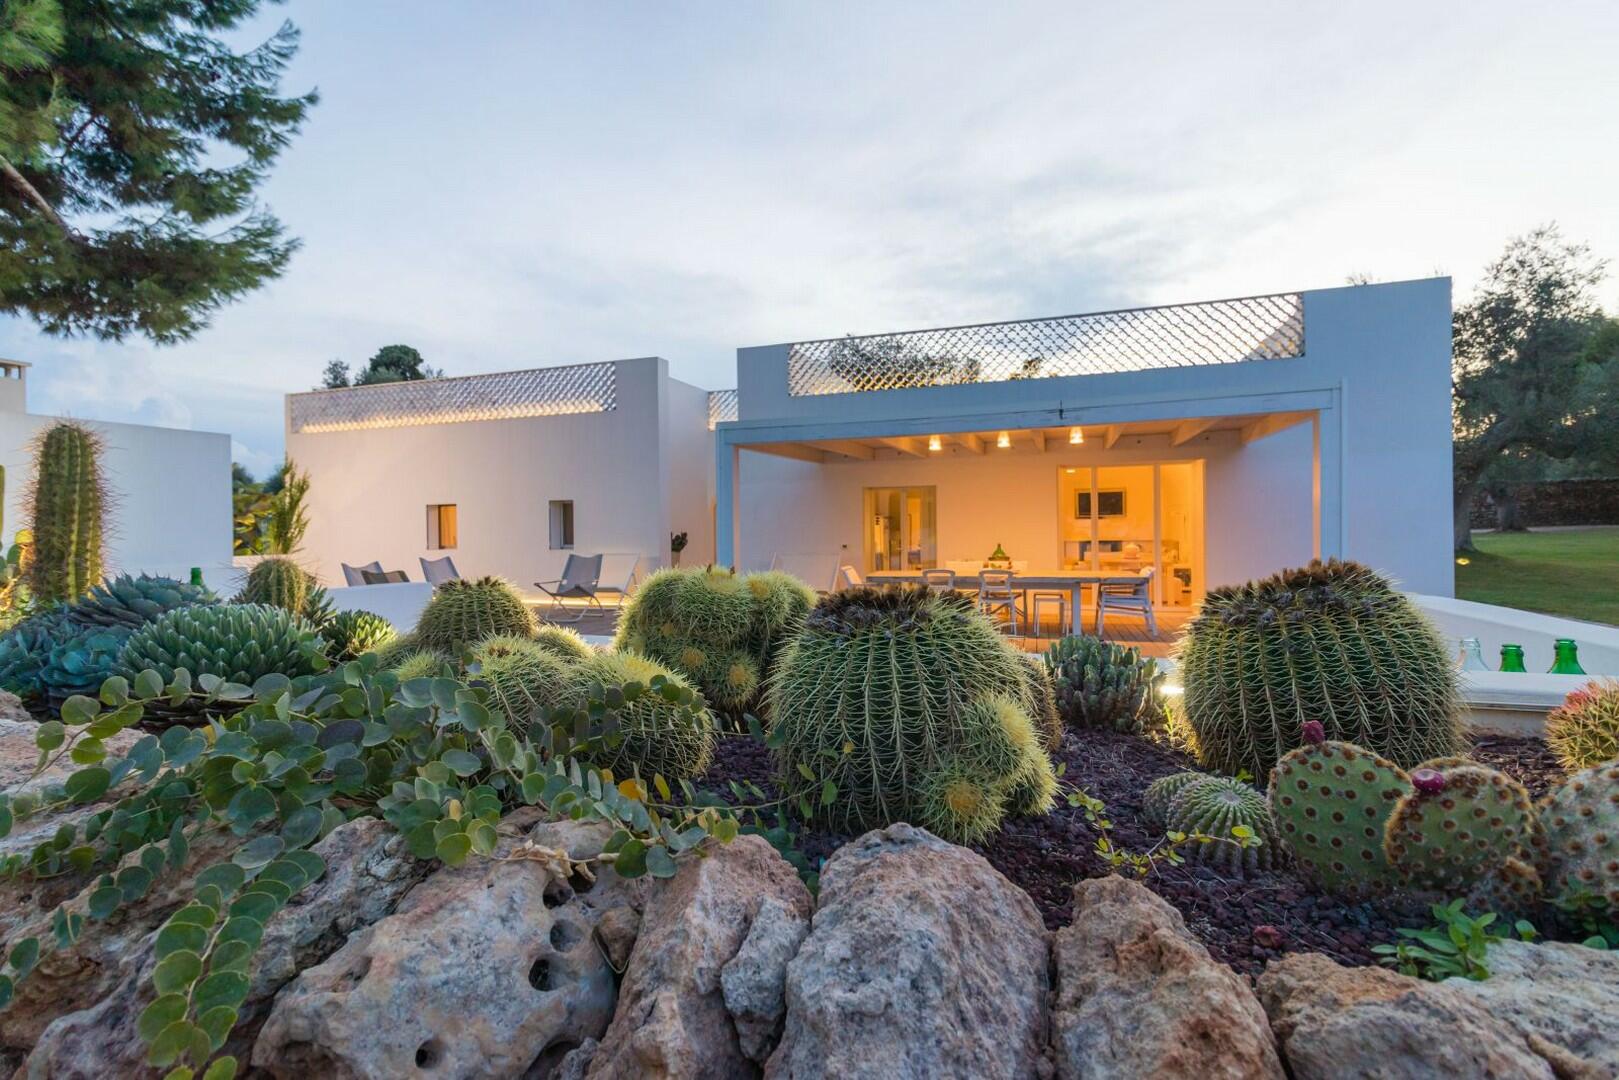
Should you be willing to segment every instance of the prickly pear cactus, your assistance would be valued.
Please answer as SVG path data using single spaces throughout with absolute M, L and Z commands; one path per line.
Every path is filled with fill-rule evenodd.
M 1419 767 L 1410 774 L 1412 789 L 1397 802 L 1384 830 L 1385 857 L 1406 884 L 1459 896 L 1493 873 L 1528 844 L 1534 811 L 1525 787 L 1497 770 L 1471 762 L 1456 764 L 1449 760 Z
M 1162 777 L 1150 783 L 1143 794 L 1142 807 L 1142 819 L 1152 829 L 1162 829 L 1166 827 L 1169 806 L 1176 796 L 1187 787 L 1201 780 L 1209 778 L 1209 774 L 1193 771 L 1187 771 Z
M 101 438 L 80 424 L 62 422 L 47 429 L 35 444 L 36 473 L 28 501 L 33 535 L 33 552 L 28 567 L 28 583 L 35 599 L 44 603 L 71 602 L 87 592 L 102 579 L 105 492 L 99 465 Z
M 1566 769 L 1572 771 L 1590 768 L 1619 758 L 1619 681 L 1606 679 L 1592 682 L 1569 694 L 1562 706 L 1547 715 L 1545 729 L 1546 741 Z
M 1305 744 L 1283 756 L 1270 774 L 1269 799 L 1279 830 L 1303 870 L 1327 890 L 1356 894 L 1388 885 L 1396 879 L 1384 850 L 1384 828 L 1398 801 L 1412 791 L 1411 780 L 1403 769 L 1381 756 L 1350 743 L 1324 740 L 1320 724 L 1306 723 Z
M 1236 873 L 1249 873 L 1276 868 L 1287 861 L 1287 849 L 1283 844 L 1267 799 L 1247 783 L 1227 777 L 1205 776 L 1183 788 L 1170 803 L 1165 817 L 1169 830 L 1190 834 L 1197 833 L 1225 840 L 1236 840 L 1233 830 L 1241 825 L 1260 841 L 1259 846 L 1248 846 L 1238 843 L 1199 842 L 1181 849 L 1188 860 Z
M 1466 908 L 1470 911 L 1492 911 L 1504 916 L 1516 916 L 1532 911 L 1542 899 L 1543 881 L 1535 866 L 1525 859 L 1516 856 L 1508 858 L 1468 891 Z
M 1610 910 L 1619 908 L 1619 763 L 1610 763 L 1574 774 L 1544 800 L 1540 808 L 1540 819 L 1545 829 L 1545 852 L 1548 869 L 1546 885 L 1549 896 L 1570 903 L 1595 901 L 1606 904 Z

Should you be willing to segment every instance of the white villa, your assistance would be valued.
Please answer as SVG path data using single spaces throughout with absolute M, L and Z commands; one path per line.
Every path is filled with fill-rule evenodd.
M 1319 557 L 1349 556 L 1384 570 L 1415 592 L 1451 596 L 1450 281 L 1441 278 L 1003 323 L 740 348 L 735 391 L 706 392 L 669 377 L 667 361 L 654 358 L 287 395 L 287 453 L 312 476 L 305 559 L 328 582 L 341 583 L 340 565 L 378 561 L 419 581 L 418 558 L 453 557 L 462 574 L 498 573 L 521 585 L 558 576 L 568 552 L 634 554 L 643 573 L 670 560 L 669 534 L 689 535 L 683 561 L 791 568 L 823 589 L 853 577 L 945 568 L 972 575 L 998 547 L 1019 573 L 1150 574 L 1152 603 L 1165 614 L 1187 611 L 1204 591 Z

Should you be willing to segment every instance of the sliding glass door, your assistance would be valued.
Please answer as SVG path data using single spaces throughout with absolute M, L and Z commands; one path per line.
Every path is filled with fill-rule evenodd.
M 1189 606 L 1201 592 L 1200 577 L 1202 523 L 1201 478 L 1196 462 L 1061 468 L 1058 482 L 1060 563 L 1062 569 L 1125 573 L 1154 572 L 1154 602 L 1174 606 Z
M 937 566 L 936 503 L 936 487 L 928 486 L 903 488 L 867 488 L 864 493 L 866 526 L 865 551 L 867 572 L 928 569 Z

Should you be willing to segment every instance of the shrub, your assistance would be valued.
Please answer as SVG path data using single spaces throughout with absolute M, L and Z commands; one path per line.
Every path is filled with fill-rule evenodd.
M 534 616 L 515 589 L 502 579 L 488 576 L 478 579 L 457 579 L 440 584 L 421 615 L 414 636 L 420 645 L 453 655 L 492 636 L 499 635 L 533 636 L 537 627 Z
M 1571 772 L 1590 768 L 1619 758 L 1619 681 L 1608 679 L 1589 684 L 1569 694 L 1563 704 L 1546 716 L 1545 739 L 1567 771 Z
M 542 710 L 556 708 L 564 701 L 568 687 L 569 662 L 536 642 L 521 637 L 502 635 L 485 640 L 472 649 L 469 675 L 488 687 L 491 704 L 500 709 L 516 730 L 526 731 L 530 723 Z
M 1457 672 L 1445 645 L 1423 614 L 1384 578 L 1359 564 L 1334 561 L 1283 572 L 1265 580 L 1211 591 L 1185 631 L 1179 654 L 1184 695 L 1182 704 L 1202 765 L 1222 772 L 1264 775 L 1291 746 L 1304 721 L 1321 721 L 1329 739 L 1351 742 L 1404 767 L 1455 752 L 1462 745 Z
M 660 775 L 669 780 L 694 778 L 705 771 L 711 759 L 715 740 L 715 724 L 701 697 L 685 678 L 656 662 L 633 653 L 599 653 L 566 669 L 565 701 L 572 709 L 580 709 L 592 696 L 600 697 L 603 688 L 633 684 L 650 689 L 624 704 L 618 711 L 618 733 L 622 741 L 602 755 L 597 764 L 622 777 L 633 772 L 646 779 Z
M 278 607 L 255 604 L 210 605 L 175 609 L 136 631 L 126 641 L 119 655 L 119 671 L 128 678 L 148 668 L 158 672 L 165 683 L 172 682 L 178 669 L 185 669 L 193 678 L 210 675 L 248 686 L 267 673 L 291 677 L 310 674 L 324 665 L 325 642 L 303 618 Z
M 1051 768 L 1029 710 L 1032 704 L 1026 665 L 986 618 L 963 602 L 916 589 L 888 590 L 858 589 L 823 599 L 782 654 L 768 681 L 767 708 L 780 785 L 804 814 L 840 831 L 860 831 L 896 821 L 922 822 L 952 840 L 976 840 L 995 830 L 1014 802 L 1035 810 L 1050 802 L 1038 794 L 1055 788 L 1042 777 Z
M 68 614 L 74 622 L 83 626 L 118 626 L 133 629 L 154 620 L 169 610 L 193 605 L 218 603 L 218 598 L 208 588 L 167 577 L 141 574 L 137 576 L 122 575 L 96 585 L 87 594 L 71 605 Z
M 1073 728 L 1102 728 L 1139 733 L 1158 706 L 1158 686 L 1162 679 L 1154 660 L 1142 657 L 1137 647 L 1124 647 L 1086 634 L 1065 637 L 1051 646 L 1045 658 L 1055 688 L 1056 706 L 1063 722 Z
M 328 640 L 330 656 L 338 660 L 352 660 L 366 653 L 381 650 L 395 640 L 397 634 L 391 623 L 380 615 L 361 610 L 349 610 L 334 614 L 322 629 L 322 636 Z
M 1235 830 L 1241 828 L 1261 842 L 1255 847 L 1240 843 L 1201 842 L 1189 845 L 1185 850 L 1188 861 L 1210 865 L 1226 871 L 1244 873 L 1273 869 L 1287 862 L 1288 851 L 1282 841 L 1266 798 L 1247 783 L 1227 777 L 1201 776 L 1183 787 L 1170 803 L 1164 819 L 1169 830 L 1189 834 L 1200 834 L 1220 840 L 1243 840 Z
M 98 462 L 102 448 L 100 437 L 82 425 L 62 421 L 47 429 L 35 443 L 35 475 L 26 510 L 32 522 L 32 552 L 27 564 L 28 584 L 35 600 L 49 604 L 76 600 L 102 579 L 105 504 L 107 499 Z

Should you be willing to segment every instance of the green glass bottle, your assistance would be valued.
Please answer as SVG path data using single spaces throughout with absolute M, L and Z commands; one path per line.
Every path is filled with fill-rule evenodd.
M 203 577 L 202 568 L 194 566 L 190 570 L 190 583 L 195 586 L 202 587 L 205 585 Z
M 1508 643 L 1501 646 L 1501 661 L 1499 670 L 1503 672 L 1513 672 L 1526 673 L 1523 649 L 1521 645 Z
M 1548 673 L 1579 675 L 1587 674 L 1578 662 L 1577 643 L 1572 639 L 1556 639 L 1554 647 L 1554 661 Z

